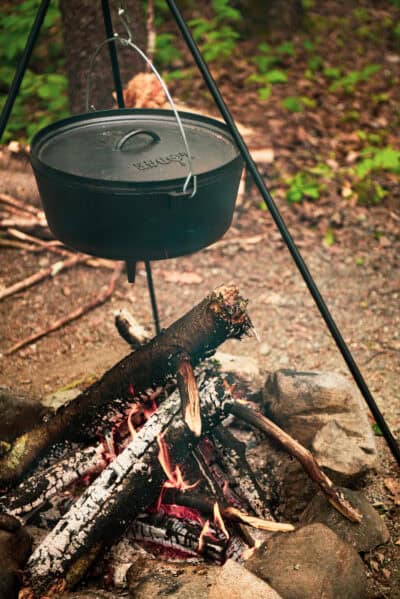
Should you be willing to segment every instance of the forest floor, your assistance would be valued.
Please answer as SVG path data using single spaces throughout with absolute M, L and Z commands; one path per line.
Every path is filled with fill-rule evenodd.
M 281 55 L 281 67 L 288 73 L 288 83 L 273 85 L 269 101 L 260 100 L 256 83 L 246 83 L 252 64 L 238 56 L 250 56 L 258 51 L 254 44 L 246 43 L 235 59 L 235 68 L 221 66 L 215 73 L 225 98 L 235 117 L 246 127 L 246 138 L 251 150 L 265 150 L 260 167 L 289 228 L 377 402 L 395 435 L 400 439 L 400 209 L 398 181 L 393 168 L 372 169 L 363 180 L 355 174 L 367 146 L 396 148 L 398 125 L 400 48 L 392 35 L 395 11 L 385 3 L 356 3 L 343 5 L 343 14 L 329 14 L 329 1 L 321 12 L 313 11 L 312 29 L 293 38 L 295 53 Z M 309 294 L 268 212 L 262 209 L 256 189 L 248 186 L 223 242 L 191 256 L 153 263 L 153 273 L 162 327 L 166 327 L 219 284 L 233 281 L 249 301 L 249 311 L 261 341 L 252 338 L 224 344 L 223 351 L 256 358 L 263 373 L 283 368 L 335 371 L 350 375 Z M 110 301 L 64 328 L 11 355 L 0 357 L 0 383 L 41 398 L 68 385 L 83 385 L 104 372 L 127 353 L 127 347 L 114 329 L 113 311 L 126 307 L 140 323 L 152 330 L 152 319 L 143 264 L 139 264 L 136 285 L 130 285 L 122 275 Z M 0 352 L 83 304 L 107 286 L 112 272 L 79 265 L 0 302 Z M 391 530 L 391 542 L 364 557 L 370 580 L 371 598 L 400 598 L 400 481 L 398 469 L 377 430 L 381 469 L 368 483 L 367 493 Z M 0 155 L 0 190 L 39 207 L 35 182 L 25 155 L 15 155 L 4 147 Z M 48 252 L 34 253 L 12 248 L 0 249 L 0 290 L 58 260 Z M 325 72 L 340 67 L 343 74 L 373 64 L 381 69 L 350 87 L 350 91 L 329 89 L 333 80 Z M 190 106 L 216 114 L 200 82 L 191 84 L 191 94 L 183 81 L 175 84 L 175 94 Z M 301 112 L 291 112 L 281 102 L 289 97 L 303 98 Z M 303 201 L 289 204 L 286 194 L 299 188 Z M 318 192 L 319 198 L 308 198 L 304 183 L 305 177 Z M 320 56 L 323 63 L 310 72 L 310 58 Z M 287 180 L 300 173 L 296 189 Z M 312 36 L 314 49 L 306 43 Z

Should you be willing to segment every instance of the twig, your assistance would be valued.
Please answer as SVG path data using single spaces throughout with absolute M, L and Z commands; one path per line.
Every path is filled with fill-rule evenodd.
M 41 281 L 50 276 L 55 276 L 60 272 L 77 264 L 88 260 L 89 256 L 80 255 L 76 255 L 62 262 L 57 262 L 49 267 L 40 270 L 28 277 L 0 291 L 0 301 L 14 294 L 24 290 Z
M 15 198 L 8 194 L 0 193 L 0 202 L 8 205 L 18 209 L 21 211 L 30 213 L 31 214 L 37 216 L 41 211 L 33 206 L 25 203 Z
M 177 372 L 177 381 L 181 400 L 183 419 L 193 434 L 198 438 L 201 434 L 202 427 L 200 409 L 200 400 L 196 380 L 188 352 L 180 352 L 176 358 Z
M 296 458 L 313 481 L 317 483 L 331 504 L 348 519 L 355 522 L 360 522 L 363 516 L 354 508 L 350 504 L 339 491 L 336 490 L 332 482 L 320 468 L 312 454 L 298 442 L 271 421 L 261 414 L 255 412 L 239 401 L 235 401 L 229 407 L 229 411 L 235 416 L 253 426 L 268 436 L 278 441 L 279 443 L 288 453 Z
M 106 290 L 102 292 L 85 305 L 73 311 L 65 317 L 58 320 L 48 327 L 28 337 L 17 343 L 7 350 L 3 355 L 9 355 L 30 344 L 40 339 L 48 334 L 57 330 L 79 318 L 83 315 L 106 302 L 112 295 L 115 289 L 119 277 L 123 268 L 123 263 L 118 262 L 111 277 L 109 284 Z
M 66 257 L 70 257 L 77 254 L 69 250 L 65 249 L 59 241 L 55 240 L 46 241 L 13 228 L 8 228 L 7 233 L 17 239 L 30 242 L 47 251 Z M 112 270 L 115 268 L 112 262 L 105 259 L 97 258 L 88 258 L 86 264 L 93 267 L 103 267 Z
M 53 235 L 51 234 L 43 215 L 43 219 L 27 218 L 4 218 L 0 219 L 0 228 L 6 229 L 11 228 L 15 228 L 23 231 L 29 233 L 43 236 L 43 238 L 48 239 L 54 239 Z
M 26 251 L 37 251 L 37 247 L 36 247 L 32 245 L 28 245 L 17 241 L 4 239 L 0 238 L 0 247 L 19 249 Z

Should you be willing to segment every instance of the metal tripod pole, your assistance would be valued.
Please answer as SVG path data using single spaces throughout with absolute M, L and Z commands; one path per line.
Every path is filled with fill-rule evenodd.
M 115 43 L 109 43 L 108 46 L 113 75 L 114 83 L 117 95 L 117 99 L 119 108 L 124 108 L 125 106 L 117 54 Z M 145 262 L 147 282 L 151 303 L 154 323 L 156 334 L 160 333 L 160 329 L 158 309 L 156 299 L 150 262 Z M 102 0 L 102 6 L 105 29 L 107 39 L 112 38 L 114 34 L 109 4 L 109 0 Z
M 242 155 L 247 167 L 287 246 L 298 269 L 314 300 L 352 375 L 387 443 L 398 464 L 400 465 L 400 449 L 394 437 L 374 399 L 324 300 L 300 252 L 295 244 L 281 215 L 239 131 L 205 62 L 174 0 L 167 0 L 168 6 L 215 102 L 221 113 Z
M 50 3 L 50 0 L 42 0 L 41 4 L 39 8 L 31 30 L 22 56 L 16 71 L 4 106 L 0 118 L 0 141 L 6 128 L 15 100 L 17 96 L 33 50 Z

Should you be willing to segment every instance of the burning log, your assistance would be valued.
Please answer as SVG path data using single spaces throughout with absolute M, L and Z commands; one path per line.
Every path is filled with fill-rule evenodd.
M 164 402 L 136 435 L 133 440 L 126 448 L 99 476 L 82 495 L 31 556 L 28 565 L 33 586 L 36 591 L 43 591 L 56 577 L 64 578 L 69 567 L 85 552 L 100 541 L 109 543 L 119 535 L 129 522 L 155 501 L 166 478 L 164 471 L 158 457 L 158 447 L 157 438 L 162 435 L 174 461 L 178 464 L 183 462 L 188 450 L 198 442 L 184 422 L 180 414 L 180 403 L 176 392 Z M 203 429 L 206 433 L 223 418 L 225 408 L 232 399 L 229 393 L 219 379 L 204 379 L 199 383 L 203 424 Z
M 50 421 L 17 438 L 13 444 L 8 454 L 0 460 L 0 486 L 4 487 L 16 482 L 39 458 L 51 445 L 67 437 L 79 440 L 89 440 L 93 439 L 94 423 L 103 430 L 107 425 L 106 417 L 114 405 L 118 405 L 118 411 L 129 403 L 129 389 L 133 386 L 136 393 L 161 385 L 176 372 L 176 356 L 183 351 L 190 355 L 193 365 L 213 353 L 218 345 L 229 338 L 241 338 L 252 326 L 246 312 L 246 302 L 241 298 L 237 289 L 232 286 L 222 286 L 213 292 L 184 316 L 148 343 L 123 359 L 107 372 L 102 377 L 66 406 L 61 407 Z
M 64 459 L 43 471 L 36 471 L 19 485 L 15 492 L 1 499 L 0 509 L 15 517 L 21 518 L 38 509 L 63 490 L 86 475 L 101 471 L 106 465 L 103 454 L 105 449 L 100 445 L 76 450 Z

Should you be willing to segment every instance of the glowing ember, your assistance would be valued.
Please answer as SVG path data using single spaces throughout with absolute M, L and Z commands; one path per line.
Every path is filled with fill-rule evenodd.
M 200 553 L 204 550 L 205 538 L 205 537 L 211 533 L 210 522 L 208 518 L 205 522 L 201 532 L 199 536 L 198 547 L 198 552 Z
M 254 546 L 244 550 L 242 554 L 242 557 L 245 561 L 251 557 L 260 546 L 261 546 L 262 542 L 261 540 L 255 540 L 255 542 Z
M 175 504 L 162 504 L 160 509 L 166 514 L 177 518 L 183 520 L 187 520 L 192 522 L 196 522 L 203 526 L 204 520 L 198 511 L 194 509 L 179 505 Z
M 131 384 L 129 384 L 128 389 L 129 395 L 134 396 L 135 394 L 135 390 L 133 385 Z
M 217 502 L 215 502 L 213 510 L 214 518 L 214 522 L 215 526 L 219 528 L 223 533 L 228 540 L 230 536 L 226 528 L 222 517 L 220 511 L 219 506 Z
M 139 406 L 135 403 L 129 410 L 127 418 L 127 423 L 130 435 L 131 435 L 131 439 L 133 440 L 136 435 L 136 431 L 134 426 L 132 422 L 132 418 L 134 414 L 136 414 L 139 410 Z

